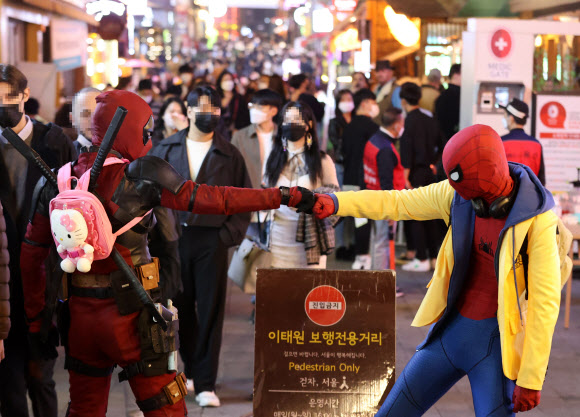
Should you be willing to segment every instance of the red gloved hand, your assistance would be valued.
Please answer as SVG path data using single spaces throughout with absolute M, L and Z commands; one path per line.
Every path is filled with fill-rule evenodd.
M 313 208 L 313 212 L 318 219 L 323 219 L 328 217 L 334 214 L 336 209 L 335 206 L 334 201 L 330 195 L 326 194 L 320 194 L 316 193 L 315 196 L 316 201 Z
M 528 411 L 536 407 L 540 402 L 541 395 L 541 391 L 534 390 L 521 387 L 516 385 L 513 395 L 514 413 Z

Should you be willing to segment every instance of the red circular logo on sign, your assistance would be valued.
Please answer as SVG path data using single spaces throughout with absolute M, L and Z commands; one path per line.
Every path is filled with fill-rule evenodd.
M 503 58 L 507 57 L 510 53 L 512 48 L 512 36 L 507 30 L 503 29 L 499 29 L 492 35 L 491 42 L 491 49 L 494 55 L 499 58 Z
M 564 128 L 564 124 L 566 117 L 566 111 L 563 105 L 558 102 L 552 101 L 543 105 L 540 111 L 540 118 L 543 124 L 548 127 L 553 128 Z
M 339 322 L 344 316 L 346 308 L 346 303 L 345 298 L 339 290 L 331 286 L 324 285 L 315 288 L 308 293 L 305 302 L 305 311 L 309 318 L 316 324 L 323 326 L 330 326 Z

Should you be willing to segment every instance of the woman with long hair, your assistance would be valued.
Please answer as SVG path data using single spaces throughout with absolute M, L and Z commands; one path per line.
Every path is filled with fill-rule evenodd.
M 220 123 L 224 124 L 219 128 L 220 133 L 224 134 L 229 142 L 234 132 L 250 125 L 250 118 L 247 103 L 241 94 L 237 92 L 234 76 L 230 71 L 224 69 L 218 77 L 216 83 L 216 89 L 221 98 L 221 118 Z
M 313 190 L 323 187 L 331 187 L 338 190 L 338 183 L 334 164 L 329 156 L 320 150 L 316 128 L 316 119 L 309 106 L 301 102 L 289 102 L 282 110 L 277 133 L 266 165 L 265 180 L 269 186 L 300 186 Z M 275 210 L 271 230 L 270 245 L 272 256 L 272 266 L 282 268 L 298 268 L 302 267 L 321 268 L 326 268 L 326 257 L 323 250 L 320 256 L 312 258 L 303 241 L 298 241 L 299 235 L 303 234 L 304 229 L 303 222 L 299 225 L 300 216 L 308 216 L 298 213 L 293 209 L 280 208 Z
M 187 117 L 187 110 L 183 101 L 178 97 L 170 97 L 165 101 L 160 109 L 155 126 L 155 129 L 152 138 L 153 146 L 155 146 L 164 139 L 188 127 L 189 125 L 189 121 Z

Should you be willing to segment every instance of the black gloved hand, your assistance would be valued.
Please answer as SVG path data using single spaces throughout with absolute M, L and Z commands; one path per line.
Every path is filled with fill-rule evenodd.
M 281 204 L 286 205 L 289 207 L 296 207 L 298 212 L 303 212 L 307 214 L 313 214 L 312 209 L 315 203 L 315 198 L 314 193 L 310 190 L 306 188 L 302 187 L 280 187 L 280 189 L 282 196 Z

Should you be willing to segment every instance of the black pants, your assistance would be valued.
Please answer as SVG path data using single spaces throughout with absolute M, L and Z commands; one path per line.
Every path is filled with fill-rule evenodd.
M 371 221 L 369 221 L 364 225 L 359 227 L 355 227 L 355 255 L 365 255 L 369 254 L 370 243 L 371 231 Z
M 27 391 L 32 404 L 34 417 L 56 417 L 58 413 L 58 406 L 53 373 L 56 360 L 40 361 L 40 371 L 37 377 L 33 377 L 28 370 L 28 343 L 25 334 L 11 334 L 5 341 L 5 349 L 6 357 L 0 364 L 0 416 L 5 417 L 28 417 Z
M 414 251 L 416 250 L 416 246 L 413 240 L 413 224 L 417 221 L 413 220 L 406 220 L 401 223 L 403 223 L 403 227 L 406 243 L 407 252 L 408 251 Z
M 224 318 L 227 282 L 227 249 L 219 239 L 219 229 L 203 227 L 184 227 L 179 246 L 181 262 L 181 273 L 184 291 L 176 300 L 176 305 L 179 310 L 180 330 L 180 353 L 185 366 L 184 371 L 187 377 L 193 379 L 196 393 L 207 391 L 214 391 L 217 376 Z
M 416 249 L 416 258 L 423 261 L 429 258 L 436 260 L 441 243 L 441 228 L 440 224 L 441 220 L 430 220 L 428 221 L 414 221 L 412 224 L 413 241 Z

